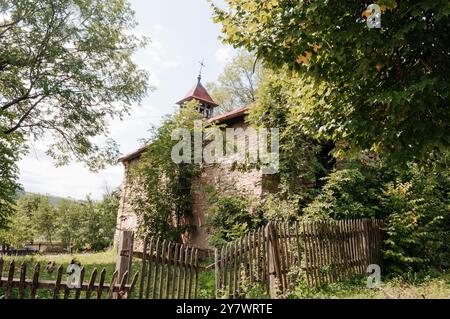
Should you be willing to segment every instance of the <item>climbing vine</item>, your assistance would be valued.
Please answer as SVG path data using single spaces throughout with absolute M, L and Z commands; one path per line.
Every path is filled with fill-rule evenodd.
M 172 159 L 172 150 L 179 141 L 172 139 L 172 132 L 179 128 L 187 129 L 193 138 L 194 130 L 194 122 L 202 123 L 202 130 L 211 125 L 206 121 L 196 109 L 196 102 L 190 102 L 173 115 L 167 117 L 160 126 L 152 129 L 152 137 L 147 141 L 145 150 L 137 164 L 130 167 L 130 171 L 128 184 L 132 190 L 130 194 L 136 194 L 131 200 L 131 204 L 138 217 L 140 226 L 139 233 L 146 234 L 158 235 L 171 240 L 177 240 L 181 234 L 191 232 L 195 229 L 190 225 L 189 219 L 192 215 L 192 196 L 191 187 L 193 178 L 200 172 L 200 164 L 193 161 L 194 152 L 190 152 L 191 162 L 175 163 Z

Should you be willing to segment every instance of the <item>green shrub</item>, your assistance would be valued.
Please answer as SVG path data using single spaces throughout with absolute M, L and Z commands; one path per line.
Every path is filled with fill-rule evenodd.
M 304 215 L 310 219 L 333 219 L 338 220 L 360 218 L 369 218 L 376 217 L 379 210 L 377 195 L 379 189 L 379 185 L 376 180 L 365 174 L 357 168 L 336 170 L 323 179 L 325 183 L 319 194 L 304 210 Z
M 260 215 L 250 213 L 250 209 L 252 206 L 251 200 L 246 196 L 241 194 L 223 194 L 221 195 L 215 194 L 210 197 L 210 207 L 207 222 L 207 226 L 212 228 L 209 238 L 210 245 L 217 247 L 221 246 L 228 242 L 232 241 L 241 237 L 248 233 L 249 231 L 258 227 L 263 224 L 261 217 Z
M 448 190 L 448 181 L 441 179 L 441 174 L 429 174 L 413 166 L 410 170 L 410 180 L 406 182 L 397 181 L 386 184 L 380 197 L 383 210 L 387 217 L 385 223 L 387 235 L 385 254 L 386 261 L 390 272 L 396 273 L 408 271 L 417 271 L 433 267 L 440 269 L 448 269 L 450 261 L 449 245 L 450 235 L 450 220 Z
M 449 197 L 450 183 L 449 174 L 440 168 L 437 161 L 433 161 L 431 166 L 421 167 L 411 164 L 400 170 L 393 170 L 386 166 L 377 168 L 364 166 L 348 168 L 332 172 L 324 179 L 325 183 L 317 196 L 304 210 L 304 217 L 310 219 L 332 219 L 337 220 L 359 218 L 381 218 L 385 220 L 386 239 L 384 252 L 388 271 L 394 273 L 409 271 L 417 271 L 431 268 L 448 269 L 450 261 L 449 249 L 450 235 L 450 201 Z

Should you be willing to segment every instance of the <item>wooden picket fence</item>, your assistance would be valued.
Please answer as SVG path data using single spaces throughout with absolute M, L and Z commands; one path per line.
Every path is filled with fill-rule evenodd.
M 51 293 L 53 299 L 59 299 L 61 296 L 65 299 L 78 299 L 83 298 L 82 291 L 85 299 L 89 299 L 93 298 L 100 299 L 104 298 L 111 299 L 127 299 L 132 294 L 138 278 L 138 273 L 135 273 L 130 284 L 128 283 L 129 277 L 129 272 L 124 273 L 119 282 L 118 271 L 114 272 L 110 283 L 105 283 L 106 270 L 104 268 L 99 274 L 99 281 L 96 282 L 98 273 L 97 268 L 93 270 L 88 282 L 84 282 L 85 270 L 81 267 L 79 288 L 71 288 L 62 280 L 64 270 L 62 266 L 57 267 L 56 280 L 40 280 L 41 269 L 39 263 L 36 264 L 33 270 L 31 278 L 27 278 L 27 263 L 22 263 L 20 267 L 20 275 L 18 279 L 14 277 L 16 269 L 16 263 L 13 261 L 9 263 L 9 268 L 5 270 L 7 277 L 2 277 L 4 265 L 7 263 L 0 257 L 0 288 L 4 288 L 4 294 L 1 298 L 8 299 L 14 298 L 17 299 L 35 299 L 38 289 L 44 289 Z M 17 294 L 13 294 L 13 288 L 17 288 Z
M 367 265 L 374 264 L 382 265 L 383 222 L 379 220 L 360 219 L 358 220 L 306 222 L 271 222 L 266 226 L 248 234 L 244 237 L 228 244 L 215 252 L 216 291 L 218 297 L 240 298 L 243 290 L 240 286 L 244 283 L 261 283 L 272 296 L 288 291 L 293 285 L 295 276 L 304 275 L 309 285 L 314 286 L 335 282 L 366 273 Z
M 158 237 L 144 238 L 142 252 L 134 252 L 134 256 L 142 259 L 142 263 L 139 294 L 139 298 L 154 299 L 186 299 L 197 298 L 199 268 L 198 257 L 198 249 L 174 242 L 163 240 Z
M 252 284 L 258 282 L 264 283 L 268 285 L 268 259 L 267 250 L 268 246 L 266 240 L 265 228 L 263 227 L 255 231 L 238 240 L 228 243 L 220 249 L 215 249 L 215 260 L 216 298 L 228 297 L 229 298 L 239 298 L 240 286 L 245 280 Z

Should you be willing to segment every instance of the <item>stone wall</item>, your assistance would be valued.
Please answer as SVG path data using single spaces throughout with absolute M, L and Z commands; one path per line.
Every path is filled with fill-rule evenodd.
M 127 230 L 136 231 L 138 224 L 137 216 L 131 205 L 132 193 L 132 179 L 130 174 L 130 170 L 135 164 L 136 166 L 139 162 L 138 158 L 133 160 L 123 163 L 124 167 L 124 179 L 122 185 L 122 191 L 117 219 L 116 224 L 116 230 L 114 240 L 115 243 L 117 243 L 119 239 L 119 235 L 121 230 Z
M 237 192 L 242 193 L 255 198 L 259 198 L 267 186 L 263 185 L 263 180 L 272 179 L 271 176 L 263 176 L 261 170 L 255 168 L 251 169 L 240 169 L 235 166 L 236 157 L 226 156 L 220 163 L 203 165 L 201 174 L 193 180 L 192 190 L 193 198 L 193 216 L 189 223 L 197 227 L 197 231 L 187 237 L 183 238 L 184 242 L 192 246 L 202 249 L 209 249 L 208 240 L 208 230 L 205 226 L 208 213 L 208 196 L 207 192 L 208 188 L 213 188 L 218 191 L 230 193 Z M 136 230 L 138 223 L 138 219 L 130 204 L 130 198 L 136 195 L 131 193 L 129 168 L 138 163 L 138 159 L 125 163 L 125 178 L 123 187 L 121 203 L 117 220 L 118 230 Z M 237 135 L 237 144 L 242 146 L 246 142 L 249 147 L 257 147 L 254 145 L 248 145 L 252 140 L 243 134 Z M 240 119 L 228 125 L 228 127 L 246 129 L 248 126 L 241 117 Z M 275 188 L 269 183 L 268 192 Z

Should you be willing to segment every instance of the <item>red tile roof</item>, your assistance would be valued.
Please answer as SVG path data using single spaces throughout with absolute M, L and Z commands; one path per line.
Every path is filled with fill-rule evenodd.
M 199 80 L 197 84 L 189 91 L 183 99 L 176 103 L 180 105 L 186 101 L 194 99 L 194 98 L 203 102 L 205 102 L 214 106 L 218 106 L 218 105 L 211 97 L 207 91 L 203 86 Z
M 216 116 L 208 120 L 210 122 L 215 122 L 222 123 L 232 119 L 238 118 L 242 116 L 246 115 L 246 114 L 248 110 L 248 106 L 246 106 L 234 110 L 227 113 Z

